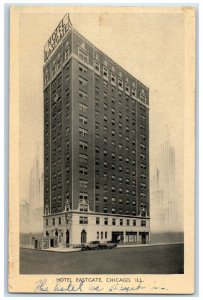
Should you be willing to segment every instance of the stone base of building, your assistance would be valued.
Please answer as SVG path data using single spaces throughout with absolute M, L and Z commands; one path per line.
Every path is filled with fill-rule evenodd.
M 44 237 L 48 238 L 49 242 L 49 247 L 70 247 L 77 248 L 81 247 L 81 244 L 87 243 L 93 241 L 98 241 L 101 243 L 106 243 L 107 241 L 111 241 L 121 245 L 124 244 L 145 244 L 150 242 L 150 221 L 149 217 L 108 214 L 91 212 L 70 211 L 61 213 L 44 216 Z

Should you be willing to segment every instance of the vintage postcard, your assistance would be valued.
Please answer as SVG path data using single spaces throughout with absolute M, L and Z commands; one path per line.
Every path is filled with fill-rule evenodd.
M 33 6 L 11 6 L 10 15 L 10 127 L 9 178 L 9 271 L 8 292 L 39 293 L 96 294 L 194 294 L 194 184 L 195 80 L 195 7 L 151 7 Z

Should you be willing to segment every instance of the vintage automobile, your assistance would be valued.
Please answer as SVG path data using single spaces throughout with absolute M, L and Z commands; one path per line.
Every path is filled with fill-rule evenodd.
M 105 249 L 114 249 L 118 246 L 117 245 L 116 243 L 111 241 L 107 241 L 106 243 L 102 244 L 102 248 Z
M 87 250 L 98 250 L 102 249 L 102 246 L 99 241 L 91 241 L 91 242 L 84 244 L 81 245 L 81 249 L 82 251 Z

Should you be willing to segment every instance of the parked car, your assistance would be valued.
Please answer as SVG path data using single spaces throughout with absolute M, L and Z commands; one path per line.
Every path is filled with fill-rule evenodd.
M 82 251 L 87 250 L 98 250 L 102 248 L 102 246 L 99 241 L 91 241 L 91 242 L 84 244 L 81 245 L 81 249 Z
M 103 248 L 106 249 L 115 249 L 117 246 L 117 244 L 111 241 L 107 241 L 104 245 L 103 243 Z

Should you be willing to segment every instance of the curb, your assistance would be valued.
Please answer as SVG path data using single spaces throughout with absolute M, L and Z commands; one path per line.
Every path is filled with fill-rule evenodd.
M 167 243 L 151 244 L 147 244 L 131 245 L 119 245 L 114 249 L 123 248 L 131 248 L 148 247 L 160 246 L 175 245 L 179 245 L 183 244 L 184 246 L 184 242 L 175 242 L 171 243 Z M 20 247 L 20 249 L 31 250 L 47 252 L 58 253 L 66 253 L 81 252 L 81 249 L 79 249 L 72 251 L 68 250 L 70 251 L 53 250 L 45 249 L 39 249 L 23 247 Z

